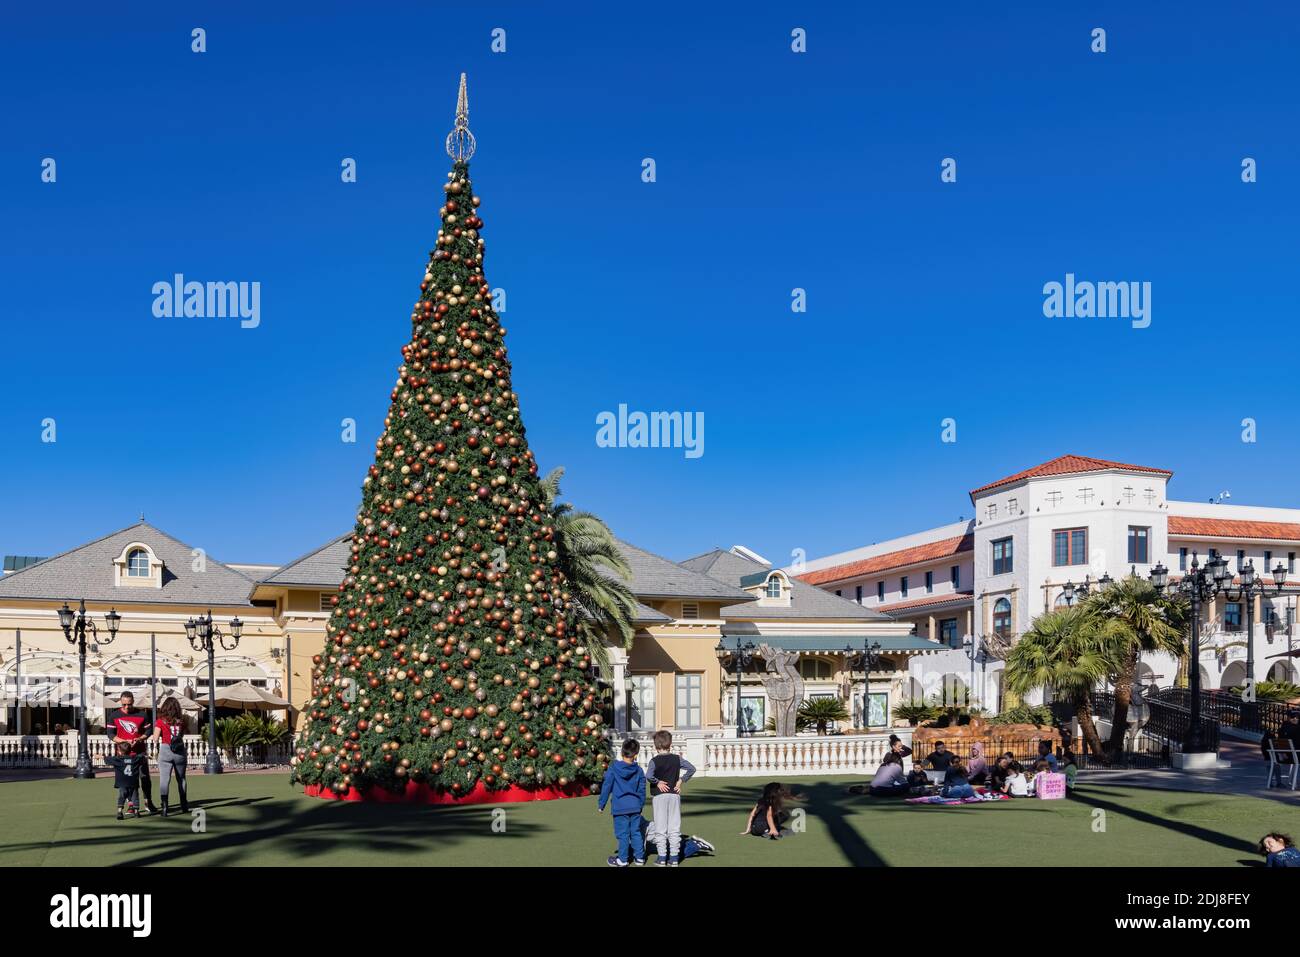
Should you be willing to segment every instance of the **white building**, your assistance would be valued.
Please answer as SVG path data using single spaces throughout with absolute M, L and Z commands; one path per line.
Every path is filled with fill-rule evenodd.
M 1156 562 L 1163 562 L 1175 580 L 1196 555 L 1222 554 L 1238 569 L 1249 560 L 1267 582 L 1279 562 L 1287 571 L 1286 585 L 1255 601 L 1255 680 L 1296 680 L 1295 659 L 1267 657 L 1289 650 L 1300 583 L 1300 509 L 1172 501 L 1166 496 L 1171 471 L 1068 454 L 970 491 L 975 518 L 812 561 L 793 571 L 801 579 L 912 625 L 916 634 L 950 646 L 949 653 L 914 658 L 909 667 L 914 677 L 930 692 L 945 675 L 949 684 L 969 685 L 976 702 L 994 710 L 1001 706 L 1001 660 L 971 661 L 970 647 L 1006 647 L 1039 614 L 1065 601 L 1066 586 L 1136 573 L 1145 577 Z M 1200 663 L 1203 688 L 1238 686 L 1246 676 L 1246 608 L 1221 597 L 1204 607 Z M 1143 661 L 1143 676 L 1164 687 L 1173 683 L 1177 663 L 1152 655 Z

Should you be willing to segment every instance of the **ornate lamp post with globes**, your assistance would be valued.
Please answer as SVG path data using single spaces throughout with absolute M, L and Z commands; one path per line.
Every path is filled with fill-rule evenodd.
M 1264 596 L 1269 588 L 1266 581 L 1257 575 L 1251 560 L 1240 569 L 1241 585 L 1233 589 L 1231 577 L 1224 589 L 1225 598 L 1230 601 L 1241 601 L 1245 604 L 1247 621 L 1246 642 L 1247 656 L 1246 660 L 1247 682 L 1243 688 L 1242 715 L 1242 727 L 1251 730 L 1259 730 L 1258 706 L 1254 693 L 1255 664 L 1254 645 L 1254 598 Z M 1276 592 L 1280 593 L 1287 579 L 1287 570 L 1280 560 L 1271 573 Z
M 74 772 L 74 779 L 94 779 L 94 770 L 89 756 L 86 711 L 86 686 L 85 673 L 88 633 L 93 643 L 111 643 L 115 638 L 122 618 L 112 607 L 105 617 L 110 637 L 102 638 L 93 620 L 86 612 L 84 599 L 79 602 L 79 609 L 74 613 L 65 601 L 58 611 L 59 622 L 68 642 L 76 645 L 78 649 L 80 679 L 78 755 Z
M 856 653 L 850 644 L 845 646 L 844 653 L 851 679 L 854 672 L 861 669 L 863 673 L 863 690 L 861 720 L 864 729 L 870 730 L 870 695 L 869 691 L 870 673 L 878 667 L 882 657 L 882 647 L 879 642 L 870 643 L 864 637 L 862 651 Z
M 735 716 L 737 737 L 742 736 L 744 729 L 744 718 L 742 708 L 742 686 L 744 669 L 750 665 L 754 659 L 756 650 L 754 644 L 748 640 L 743 646 L 739 635 L 735 639 L 735 648 L 729 652 L 722 639 L 714 649 L 720 660 L 730 654 L 735 667 L 736 677 L 736 712 Z
M 1203 567 L 1194 552 L 1192 562 L 1186 573 L 1176 584 L 1170 586 L 1167 568 L 1158 562 L 1152 569 L 1148 577 L 1159 593 L 1164 593 L 1168 587 L 1175 594 L 1187 598 L 1191 608 L 1188 681 L 1191 701 L 1188 726 L 1183 743 L 1183 754 L 1201 754 L 1209 752 L 1202 725 L 1200 666 L 1200 610 L 1202 602 L 1212 600 L 1230 584 L 1232 576 L 1226 559 L 1221 556 L 1210 557 Z
M 216 744 L 215 731 L 215 710 L 216 706 L 214 653 L 217 642 L 226 651 L 237 649 L 242 632 L 243 622 L 236 616 L 229 621 L 230 636 L 225 635 L 214 623 L 210 609 L 205 616 L 189 619 L 185 625 L 186 635 L 195 651 L 206 651 L 208 668 L 208 753 L 205 765 L 205 774 L 222 774 L 223 768 Z

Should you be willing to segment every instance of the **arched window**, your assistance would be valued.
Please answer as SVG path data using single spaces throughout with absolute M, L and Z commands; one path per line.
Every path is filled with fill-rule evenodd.
M 1002 638 L 1009 638 L 1011 634 L 1011 605 L 1009 600 L 1005 597 L 997 600 L 993 609 L 993 630 L 996 635 Z
M 127 571 L 128 577 L 139 578 L 150 578 L 150 561 L 148 552 L 142 548 L 137 548 L 130 551 L 127 557 Z
M 782 597 L 782 584 L 779 576 L 773 575 L 768 578 L 766 585 L 766 597 L 778 599 Z

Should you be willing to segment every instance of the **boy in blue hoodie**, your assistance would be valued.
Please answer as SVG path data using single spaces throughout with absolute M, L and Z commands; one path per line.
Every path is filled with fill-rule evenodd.
M 633 739 L 628 739 L 622 744 L 621 759 L 610 766 L 603 779 L 598 804 L 598 813 L 603 811 L 607 803 L 611 803 L 614 833 L 618 843 L 617 855 L 608 859 L 609 866 L 624 867 L 631 863 L 645 865 L 644 837 L 640 824 L 646 796 L 646 776 L 637 762 L 639 743 Z

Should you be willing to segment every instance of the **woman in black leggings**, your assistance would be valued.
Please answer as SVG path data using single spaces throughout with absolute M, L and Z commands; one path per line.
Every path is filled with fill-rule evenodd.
M 163 817 L 169 817 L 169 787 L 172 774 L 176 776 L 180 801 L 180 808 L 183 813 L 189 813 L 186 784 L 186 764 L 187 760 L 183 734 L 183 720 L 178 700 L 169 697 L 162 702 L 158 711 L 158 720 L 153 732 L 153 738 L 160 741 L 158 761 L 160 776 L 160 796 Z

